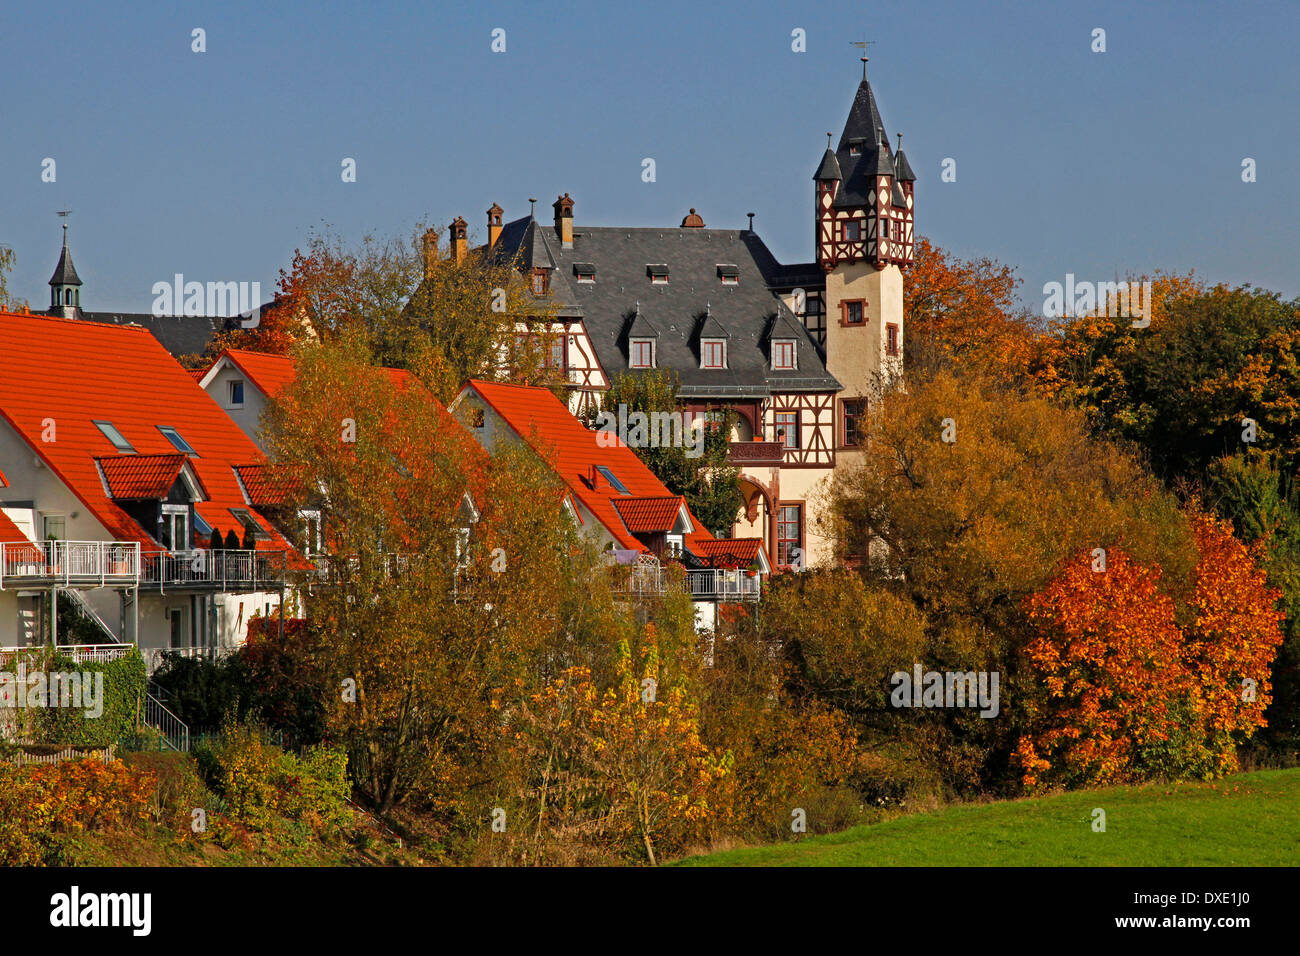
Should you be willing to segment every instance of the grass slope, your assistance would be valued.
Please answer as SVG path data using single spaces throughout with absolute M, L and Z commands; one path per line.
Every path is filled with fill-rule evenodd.
M 1210 783 L 1184 783 L 1118 787 L 996 803 L 958 806 L 783 844 L 732 850 L 682 860 L 680 865 L 721 866 L 1292 866 L 1300 864 L 1300 768 L 1239 774 Z M 1104 809 L 1106 832 L 1092 832 L 1093 808 Z

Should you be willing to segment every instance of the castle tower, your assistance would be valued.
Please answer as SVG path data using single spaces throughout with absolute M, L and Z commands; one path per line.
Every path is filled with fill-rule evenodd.
M 861 413 L 860 401 L 872 398 L 882 386 L 901 373 L 903 341 L 903 271 L 913 263 L 913 190 L 915 177 L 901 149 L 893 154 L 866 71 L 867 58 L 863 56 L 863 75 L 837 147 L 832 150 L 830 140 L 814 178 L 816 202 L 816 261 L 826 274 L 825 300 L 827 369 L 846 387 L 840 400 L 854 403 L 853 412 Z
M 79 293 L 81 282 L 72 261 L 68 244 L 67 223 L 63 224 L 63 245 L 60 257 L 49 283 L 51 290 L 51 302 L 48 314 L 68 318 L 78 318 L 80 314 Z

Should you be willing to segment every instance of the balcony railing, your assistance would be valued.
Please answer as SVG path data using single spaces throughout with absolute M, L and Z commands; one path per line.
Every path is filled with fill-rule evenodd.
M 78 663 L 108 663 L 129 655 L 135 648 L 135 644 L 94 644 L 92 645 L 36 645 L 21 647 L 0 647 L 0 664 L 7 665 L 14 663 L 21 659 L 30 662 L 37 659 L 43 660 L 52 653 L 69 658 Z
M 761 594 L 761 576 L 742 570 L 718 569 L 702 569 L 700 570 L 688 570 L 687 577 L 691 596 L 697 600 L 716 601 L 723 603 L 758 602 Z
M 750 576 L 745 570 L 717 569 L 700 569 L 686 571 L 685 587 L 694 600 L 725 603 L 758 602 L 761 595 L 761 579 L 758 575 Z M 614 587 L 618 594 L 633 597 L 662 595 L 672 587 L 671 577 L 664 567 L 638 565 L 615 573 Z
M 223 591 L 277 590 L 284 582 L 286 574 L 286 553 L 282 551 L 266 551 L 197 549 L 183 552 L 144 552 L 141 561 L 140 585 L 162 591 L 169 588 L 181 590 L 208 589 Z
M 76 587 L 134 587 L 139 581 L 141 556 L 140 545 L 134 542 L 105 541 L 46 541 L 42 542 L 0 542 L 0 590 L 10 587 L 55 586 Z
M 730 463 L 736 465 L 780 465 L 783 461 L 784 446 L 782 442 L 774 441 L 731 441 L 729 447 L 728 459 Z

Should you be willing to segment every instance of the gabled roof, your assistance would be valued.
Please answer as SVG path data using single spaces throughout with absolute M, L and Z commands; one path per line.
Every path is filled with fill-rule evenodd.
M 200 456 L 187 461 L 208 497 L 194 506 L 202 520 L 221 531 L 243 531 L 230 509 L 248 509 L 231 464 L 264 460 L 258 449 L 152 335 L 143 329 L 37 315 L 0 314 L 0 420 L 10 425 L 48 469 L 71 490 L 113 538 L 159 548 L 149 529 L 143 528 L 107 493 L 96 459 L 114 456 L 117 451 L 93 421 L 110 421 L 141 456 L 175 457 L 177 451 L 157 426 L 175 426 Z M 259 549 L 293 549 L 260 515 L 254 515 L 268 536 Z M 51 418 L 57 425 L 57 441 L 42 441 L 42 434 Z
M 724 567 L 732 565 L 742 568 L 747 568 L 756 563 L 762 573 L 770 573 L 771 569 L 760 540 L 756 538 L 745 538 L 741 539 L 717 539 L 696 541 L 691 548 L 706 563 L 715 567 Z
M 303 479 L 303 472 L 299 469 L 268 463 L 232 465 L 250 501 L 255 507 L 273 507 L 282 505 L 301 484 Z
M 680 496 L 661 496 L 657 497 L 625 497 L 611 499 L 614 507 L 628 529 L 634 534 L 669 533 L 685 518 L 684 524 L 690 529 L 693 524 L 684 498 Z
M 597 432 L 587 428 L 572 415 L 564 404 L 547 389 L 474 380 L 470 380 L 463 387 L 457 402 L 470 390 L 478 394 L 506 423 L 525 442 L 551 465 L 576 500 L 600 521 L 622 548 L 640 551 L 644 547 L 628 527 L 615 502 L 658 499 L 684 503 L 680 497 L 672 495 L 659 479 L 631 449 L 615 436 L 608 436 L 613 445 L 606 447 L 597 443 Z M 631 494 L 625 495 L 608 486 L 593 487 L 590 476 L 597 465 L 606 467 Z M 648 504 L 644 506 L 632 505 L 629 512 L 639 524 L 642 514 L 656 507 Z M 696 533 L 712 538 L 692 516 L 691 521 Z
M 296 364 L 292 356 L 228 348 L 223 351 L 198 381 L 205 388 L 214 374 L 227 364 L 233 365 L 267 397 L 276 397 L 296 376 Z M 385 372 L 394 384 L 402 386 L 419 381 L 408 370 L 385 368 Z
M 166 497 L 186 466 L 189 460 L 186 454 L 126 454 L 95 457 L 113 500 L 157 500 Z

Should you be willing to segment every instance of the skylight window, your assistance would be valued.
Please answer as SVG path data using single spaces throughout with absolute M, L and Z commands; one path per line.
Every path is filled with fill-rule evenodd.
M 651 264 L 647 266 L 647 272 L 651 280 L 652 284 L 667 284 L 669 280 L 669 267 L 665 264 Z
M 626 495 L 630 495 L 629 491 L 623 483 L 618 479 L 608 467 L 601 465 L 597 465 L 596 470 L 619 494 Z
M 135 454 L 136 450 L 122 435 L 111 422 L 103 421 L 95 421 L 93 422 L 119 453 L 126 454 Z
M 244 509 L 230 508 L 229 511 L 242 525 L 246 533 L 251 531 L 254 540 L 269 540 L 270 536 L 260 525 L 248 510 Z
M 168 426 L 157 426 L 159 430 L 177 450 L 191 457 L 198 457 L 197 453 L 194 449 L 180 434 L 175 428 Z

